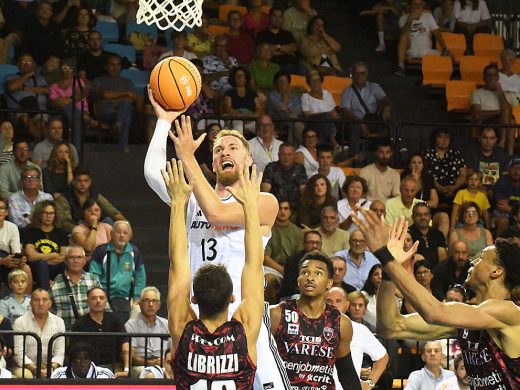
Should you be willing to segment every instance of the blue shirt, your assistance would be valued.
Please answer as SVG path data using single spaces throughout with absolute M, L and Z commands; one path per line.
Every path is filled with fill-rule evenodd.
M 334 255 L 342 257 L 346 260 L 347 268 L 347 272 L 344 278 L 344 282 L 353 286 L 358 290 L 362 290 L 365 283 L 368 278 L 369 273 L 372 267 L 377 264 L 380 264 L 379 260 L 369 251 L 365 251 L 361 262 L 359 266 L 350 258 L 349 254 L 349 250 L 344 250 L 335 253 Z
M 438 385 L 445 380 L 455 375 L 450 370 L 441 369 L 441 375 L 437 379 L 433 373 L 424 367 L 421 370 L 413 371 L 408 378 L 408 382 L 404 389 L 407 390 L 436 390 Z

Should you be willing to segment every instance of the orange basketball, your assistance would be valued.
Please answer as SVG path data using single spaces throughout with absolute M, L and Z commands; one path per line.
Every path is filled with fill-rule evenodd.
M 195 65 L 190 61 L 182 57 L 169 57 L 159 62 L 154 68 L 151 73 L 150 80 L 150 85 L 154 95 L 155 100 L 164 108 L 170 110 L 181 110 L 186 108 L 192 104 L 197 98 L 201 90 L 202 82 L 200 74 Z

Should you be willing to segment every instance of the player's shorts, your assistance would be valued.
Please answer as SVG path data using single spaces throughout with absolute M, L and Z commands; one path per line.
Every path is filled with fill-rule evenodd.
M 271 332 L 271 326 L 269 314 L 269 304 L 264 302 L 264 314 L 257 342 L 257 370 L 255 375 L 254 390 L 291 390 L 290 382 L 281 358 L 280 358 L 274 337 Z

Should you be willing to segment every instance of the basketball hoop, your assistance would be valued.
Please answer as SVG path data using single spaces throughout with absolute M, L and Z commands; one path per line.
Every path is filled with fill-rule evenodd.
M 156 24 L 161 30 L 165 30 L 172 28 L 178 31 L 182 31 L 186 28 L 191 28 L 195 26 L 201 26 L 202 6 L 203 0 L 139 0 L 139 8 L 136 15 L 137 23 L 144 23 L 148 25 Z

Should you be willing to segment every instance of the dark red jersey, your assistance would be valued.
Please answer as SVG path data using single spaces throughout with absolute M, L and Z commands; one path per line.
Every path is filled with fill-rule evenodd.
M 197 390 L 224 389 L 228 390 L 243 389 L 252 389 L 256 367 L 248 354 L 247 339 L 244 327 L 239 321 L 232 319 L 217 328 L 214 333 L 210 333 L 201 320 L 190 321 L 186 326 L 179 342 L 172 364 L 177 389 L 184 390 Z
M 466 370 L 468 375 L 469 385 L 472 390 L 515 390 L 520 389 L 520 357 L 515 358 L 511 358 L 503 352 L 485 330 L 474 330 L 458 329 L 458 338 Z
M 316 319 L 307 318 L 298 308 L 295 300 L 281 301 L 281 320 L 275 334 L 278 350 L 286 368 L 291 384 L 292 389 L 326 389 L 331 390 L 335 389 L 333 374 L 337 348 L 340 337 L 340 325 L 341 313 L 334 307 L 326 303 L 326 308 L 322 315 Z

